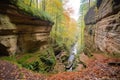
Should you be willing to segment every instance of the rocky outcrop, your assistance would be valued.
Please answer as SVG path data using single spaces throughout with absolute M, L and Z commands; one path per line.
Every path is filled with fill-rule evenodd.
M 101 51 L 107 53 L 110 55 L 117 56 L 117 57 L 120 56 L 120 1 L 118 0 L 98 0 L 97 2 L 97 6 L 95 7 L 90 8 L 88 12 L 85 17 L 86 28 L 85 29 L 85 41 L 86 39 L 85 43 L 86 47 L 92 51 L 90 52 Z M 93 13 L 95 14 L 90 14 Z
M 34 51 L 42 49 L 47 47 L 47 42 L 49 38 L 49 34 L 53 24 L 52 22 L 44 20 L 39 19 L 41 18 L 34 17 L 20 10 L 20 9 L 13 5 L 8 2 L 10 0 L 6 0 L 4 1 L 0 1 L 0 54 L 1 52 L 0 56 L 1 55 L 7 54 L 5 55 L 13 54 L 21 52 L 34 52 Z M 4 51 L 3 49 L 4 47 Z
M 115 53 L 113 54 L 120 53 L 120 27 L 119 29 L 120 25 L 120 17 L 119 19 L 120 15 L 120 12 L 117 13 L 117 14 L 109 16 L 109 17 L 103 19 L 96 24 L 96 26 L 99 26 L 96 28 L 95 35 L 95 43 L 97 47 L 99 47 L 100 50 L 105 52 L 105 51 L 109 53 Z
M 0 15 L 0 42 L 1 46 L 5 47 L 4 48 L 0 47 L 0 50 L 1 54 L 0 55 L 8 55 L 13 53 L 14 54 L 16 52 L 17 48 L 17 35 L 15 34 L 16 30 L 15 32 L 16 28 L 16 26 L 10 22 L 9 17 L 5 15 L 1 14 Z

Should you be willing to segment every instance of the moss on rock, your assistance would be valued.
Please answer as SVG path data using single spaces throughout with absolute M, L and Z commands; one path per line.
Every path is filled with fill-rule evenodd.
M 53 21 L 50 16 L 49 14 L 48 14 L 44 11 L 37 9 L 30 7 L 32 6 L 27 5 L 21 0 L 9 0 L 11 4 L 15 5 L 17 7 L 21 10 L 23 11 L 23 13 L 29 14 L 31 16 L 35 17 L 37 19 L 45 20 L 50 22 L 53 23 Z

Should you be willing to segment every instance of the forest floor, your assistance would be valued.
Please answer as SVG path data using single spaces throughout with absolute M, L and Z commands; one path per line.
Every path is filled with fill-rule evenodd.
M 55 74 L 53 74 L 49 75 L 49 76 L 37 73 L 31 71 L 18 66 L 14 64 L 7 61 L 0 60 L 0 80 L 120 80 L 120 59 L 116 58 L 113 58 L 107 57 L 101 54 L 95 54 L 94 57 L 90 58 L 88 58 L 86 59 L 86 63 L 88 67 L 84 69 L 78 70 L 80 71 L 70 72 L 63 72 Z

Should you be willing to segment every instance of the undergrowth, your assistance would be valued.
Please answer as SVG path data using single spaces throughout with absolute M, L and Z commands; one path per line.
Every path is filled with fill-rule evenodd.
M 52 48 L 48 48 L 50 49 L 45 50 L 41 53 L 40 54 L 38 57 L 37 55 L 38 59 L 37 60 L 27 64 L 22 64 L 23 66 L 24 67 L 33 71 L 39 72 L 42 73 L 46 73 L 52 71 L 56 63 L 56 59 L 53 52 Z
M 51 48 L 49 48 L 41 52 L 35 53 L 29 53 L 19 54 L 15 56 L 13 56 L 1 57 L 0 60 L 5 60 L 16 64 L 27 69 L 37 72 L 43 73 L 47 73 L 52 71 L 53 70 L 56 63 L 56 59 L 54 55 L 53 49 Z

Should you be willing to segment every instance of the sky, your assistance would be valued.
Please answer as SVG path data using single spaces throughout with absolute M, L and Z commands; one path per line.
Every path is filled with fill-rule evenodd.
M 69 15 L 77 21 L 79 17 L 79 10 L 80 4 L 80 0 L 69 0 L 69 2 L 65 5 L 65 9 L 68 9 L 66 8 L 72 7 L 74 12 L 72 12 L 74 13 Z

